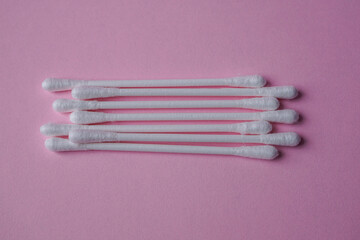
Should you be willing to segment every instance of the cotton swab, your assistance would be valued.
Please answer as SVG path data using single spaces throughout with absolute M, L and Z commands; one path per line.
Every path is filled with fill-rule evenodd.
M 266 145 L 267 146 L 231 147 L 223 147 L 201 146 L 172 145 L 143 144 L 112 143 L 101 143 L 81 144 L 77 144 L 73 143 L 66 139 L 58 138 L 50 138 L 45 141 L 46 148 L 52 151 L 70 151 L 93 150 L 125 151 L 152 152 L 182 153 L 201 154 L 229 155 L 233 155 L 252 158 L 265 159 L 269 160 L 273 159 L 278 156 L 278 152 L 275 147 Z
M 227 78 L 209 79 L 177 79 L 155 80 L 96 80 L 98 81 L 90 80 L 76 80 L 66 79 L 48 78 L 43 81 L 42 86 L 45 90 L 52 91 L 58 91 L 69 90 L 75 87 L 80 86 L 90 86 L 113 87 L 163 87 L 196 86 L 221 86 L 244 87 L 262 87 L 266 84 L 266 80 L 262 76 L 256 75 L 250 76 L 239 76 Z
M 51 123 L 41 126 L 40 131 L 43 134 L 47 136 L 67 136 L 71 130 L 79 129 L 84 130 L 97 130 L 101 131 L 122 132 L 236 132 L 242 134 L 264 134 L 268 133 L 272 130 L 272 126 L 269 122 L 263 121 L 255 121 L 251 122 L 247 122 L 231 124 L 227 124 L 185 125 L 85 125 L 63 124 L 59 124 Z
M 277 111 L 254 112 L 250 113 L 142 113 L 128 114 L 106 113 L 98 112 L 76 111 L 70 114 L 70 121 L 77 124 L 88 124 L 105 122 L 120 121 L 169 121 L 192 120 L 263 120 L 273 122 L 286 123 L 291 124 L 297 122 L 299 118 L 299 114 L 293 110 L 281 110 Z
M 130 109 L 153 108 L 243 108 L 261 110 L 276 110 L 279 106 L 279 102 L 276 98 L 270 97 L 265 97 L 261 98 L 253 98 L 238 100 L 228 100 L 187 101 L 105 101 L 85 101 L 65 99 L 58 99 L 53 102 L 53 107 L 55 111 L 62 112 L 70 112 L 78 110 L 86 110 L 109 109 Z
M 170 88 L 148 89 L 122 89 L 114 88 L 92 87 L 75 87 L 72 91 L 72 96 L 77 99 L 88 99 L 101 98 L 123 96 L 263 96 L 274 97 L 284 99 L 292 99 L 296 97 L 298 93 L 295 87 L 291 86 L 280 86 L 278 87 L 250 88 L 198 88 L 194 89 L 186 88 Z
M 214 142 L 237 143 L 256 143 L 285 146 L 295 146 L 299 144 L 301 139 L 299 135 L 293 132 L 268 134 L 264 135 L 211 135 L 189 134 L 150 134 L 128 133 L 120 133 L 100 131 L 84 130 L 71 130 L 69 134 L 69 140 L 74 143 L 88 143 L 111 142 L 116 142 L 120 141 L 125 142 L 142 142 L 146 141 L 155 142 Z

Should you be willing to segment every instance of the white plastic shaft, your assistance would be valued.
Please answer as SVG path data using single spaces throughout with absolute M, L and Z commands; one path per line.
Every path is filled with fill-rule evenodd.
M 266 80 L 262 77 L 258 75 L 253 75 L 249 76 L 239 76 L 227 78 L 207 79 L 174 79 L 152 80 L 74 80 L 70 79 L 48 78 L 43 81 L 42 86 L 45 90 L 52 91 L 60 91 L 73 89 L 74 87 L 81 86 L 89 86 L 112 87 L 168 87 L 191 86 L 221 86 L 244 87 L 262 87 L 266 84 Z
M 47 136 L 67 136 L 71 130 L 77 130 L 75 129 L 86 130 L 111 131 L 112 132 L 180 132 L 236 132 L 242 134 L 264 134 L 268 133 L 272 130 L 272 126 L 269 122 L 263 121 L 254 121 L 252 122 L 247 122 L 231 124 L 223 124 L 189 125 L 83 125 L 65 124 L 61 124 L 49 123 L 42 126 L 41 125 L 40 132 Z
M 62 112 L 70 112 L 78 110 L 86 110 L 109 109 L 130 109 L 153 108 L 243 108 L 261 110 L 276 110 L 279 106 L 279 102 L 276 98 L 270 97 L 264 97 L 262 98 L 253 98 L 238 100 L 217 100 L 195 101 L 85 101 L 66 99 L 58 99 L 53 102 L 53 107 L 55 111 Z
M 93 87 L 75 87 L 72 91 L 72 96 L 77 99 L 88 99 L 101 98 L 123 96 L 263 96 L 274 97 L 284 99 L 292 99 L 296 97 L 298 93 L 295 87 L 291 86 L 280 86 L 278 87 L 250 88 L 197 88 L 193 89 L 189 88 L 170 88 L 148 89 L 121 89 L 115 88 Z
M 69 134 L 69 140 L 74 143 L 88 143 L 111 142 L 141 142 L 145 141 L 156 142 L 213 142 L 236 143 L 256 143 L 285 146 L 294 146 L 298 145 L 301 139 L 299 135 L 293 132 L 268 134 L 264 135 L 211 135 L 189 134 L 156 134 L 122 133 L 100 131 L 84 130 L 71 130 Z
M 263 120 L 271 122 L 287 123 L 290 124 L 297 122 L 299 118 L 299 116 L 297 112 L 293 110 L 280 110 L 278 111 L 255 112 L 249 113 L 145 113 L 125 114 L 94 112 L 80 111 L 76 111 L 70 114 L 70 121 L 77 124 L 88 124 L 105 122 L 120 121 L 167 121 L 200 120 Z
M 52 151 L 70 151 L 93 150 L 127 151 L 150 152 L 184 153 L 198 154 L 232 155 L 253 158 L 264 159 L 271 160 L 278 156 L 278 152 L 276 148 L 272 146 L 261 146 L 239 147 L 223 147 L 201 146 L 172 145 L 143 144 L 112 143 L 101 143 L 81 144 L 77 144 L 73 143 L 66 139 L 58 138 L 50 138 L 45 141 L 46 148 Z

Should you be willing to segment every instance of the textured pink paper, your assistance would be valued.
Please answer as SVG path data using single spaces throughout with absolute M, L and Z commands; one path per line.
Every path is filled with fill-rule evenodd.
M 276 1 L 164 0 L 113 0 L 105 1 L 39 0 L 35 1 L 15 0 L 1 0 L 0 5 L 0 106 L 1 110 L 0 161 L 0 239 L 8 240 L 83 239 L 263 239 L 274 240 L 297 239 L 360 239 L 360 206 L 360 137 L 359 121 L 360 59 L 360 1 L 322 0 Z M 272 85 L 294 85 L 302 92 L 301 97 L 292 101 L 282 101 L 282 108 L 292 108 L 302 113 L 303 121 L 296 125 L 275 125 L 275 131 L 296 131 L 304 137 L 304 143 L 297 148 L 281 147 L 282 157 L 272 162 L 228 156 L 219 156 L 115 152 L 54 153 L 46 150 L 43 144 L 45 137 L 40 134 L 39 126 L 50 121 L 68 123 L 68 115 L 54 112 L 51 107 L 52 101 L 60 97 L 70 98 L 69 92 L 54 94 L 41 90 L 41 83 L 45 77 L 61 77 L 95 79 L 145 79 L 229 77 L 234 74 L 263 74 Z M 154 112 L 155 110 L 128 110 L 123 112 Z M 123 100 L 158 99 L 162 98 L 127 98 Z M 186 112 L 208 110 L 180 110 Z

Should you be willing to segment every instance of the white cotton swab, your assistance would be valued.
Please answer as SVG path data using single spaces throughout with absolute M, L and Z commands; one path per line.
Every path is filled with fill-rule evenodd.
M 253 98 L 238 100 L 217 100 L 195 101 L 105 101 L 85 101 L 66 99 L 58 99 L 53 102 L 53 107 L 55 111 L 62 112 L 70 112 L 78 110 L 87 110 L 110 109 L 133 109 L 156 108 L 243 108 L 259 110 L 276 110 L 279 106 L 279 102 L 276 98 L 270 97 L 265 97 L 261 98 Z
M 152 80 L 84 80 L 61 79 L 57 78 L 48 78 L 43 81 L 42 86 L 45 90 L 52 91 L 61 91 L 73 89 L 74 87 L 81 86 L 89 86 L 112 87 L 158 87 L 201 86 L 221 86 L 244 87 L 262 87 L 266 84 L 266 80 L 262 76 L 256 75 L 252 75 L 250 76 L 239 76 L 227 78 L 209 79 L 174 79 Z
M 69 134 L 70 130 L 74 130 L 78 129 L 83 130 L 96 130 L 100 131 L 121 132 L 189 132 L 234 132 L 242 134 L 264 134 L 268 133 L 272 130 L 272 126 L 269 122 L 263 121 L 254 121 L 252 122 L 247 122 L 231 124 L 223 124 L 189 125 L 83 125 L 65 124 L 61 124 L 49 123 L 41 126 L 40 131 L 43 135 L 50 136 L 66 136 Z
M 151 152 L 183 153 L 197 154 L 226 155 L 232 155 L 244 157 L 263 159 L 269 160 L 273 159 L 278 156 L 278 152 L 276 148 L 272 146 L 260 146 L 238 147 L 223 147 L 201 146 L 172 145 L 143 144 L 112 143 L 101 143 L 81 144 L 77 144 L 73 143 L 66 139 L 58 138 L 50 138 L 45 141 L 46 148 L 52 151 L 71 151 L 94 150 L 124 151 Z
M 284 99 L 292 99 L 296 97 L 298 93 L 295 87 L 291 86 L 280 86 L 276 87 L 252 88 L 198 88 L 194 89 L 186 88 L 169 88 L 147 89 L 122 89 L 114 88 L 92 87 L 75 87 L 72 91 L 72 96 L 77 99 L 88 99 L 125 96 L 261 96 L 274 97 Z
M 80 111 L 76 111 L 70 114 L 70 121 L 77 124 L 88 124 L 105 122 L 120 121 L 171 121 L 194 120 L 262 120 L 272 122 L 286 123 L 291 124 L 297 122 L 299 118 L 299 114 L 293 110 L 281 110 L 277 111 L 254 112 L 250 113 L 145 113 L 125 114 L 94 112 Z
M 146 141 L 155 142 L 211 142 L 234 143 L 256 143 L 285 146 L 295 146 L 299 144 L 301 139 L 297 133 L 292 132 L 261 135 L 217 135 L 183 134 L 150 134 L 128 133 L 120 133 L 100 131 L 84 130 L 71 130 L 69 134 L 69 140 L 74 143 L 88 143 L 111 142 L 142 142 Z

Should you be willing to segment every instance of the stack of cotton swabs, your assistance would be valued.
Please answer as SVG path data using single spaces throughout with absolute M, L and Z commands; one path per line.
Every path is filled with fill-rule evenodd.
M 291 99 L 297 97 L 297 91 L 293 86 L 263 87 L 267 82 L 259 75 L 217 79 L 184 79 L 162 80 L 116 80 L 94 81 L 47 78 L 42 84 L 43 88 L 50 91 L 57 91 L 72 90 L 72 96 L 77 100 L 59 99 L 53 103 L 53 108 L 59 112 L 71 112 L 70 119 L 73 124 L 59 124 L 51 123 L 41 126 L 41 132 L 45 135 L 53 137 L 46 140 L 45 145 L 49 150 L 56 151 L 99 150 L 186 153 L 203 154 L 234 155 L 238 156 L 263 159 L 274 159 L 278 154 L 277 149 L 270 145 L 291 146 L 297 146 L 301 139 L 298 134 L 292 132 L 268 134 L 272 129 L 270 122 L 292 124 L 298 121 L 299 115 L 293 110 L 276 110 L 279 106 L 279 99 Z M 262 110 L 257 112 L 215 113 L 135 113 L 131 114 L 119 113 L 107 113 L 87 110 L 116 109 L 164 109 L 183 108 L 240 108 Z M 241 96 L 254 97 L 239 100 L 155 101 L 96 101 L 91 99 L 113 97 L 118 96 Z M 243 122 L 234 124 L 169 125 L 85 125 L 99 123 L 125 121 L 187 121 L 190 120 L 238 120 Z M 175 142 L 190 143 L 258 143 L 254 146 L 228 147 L 182 145 L 168 145 Z M 192 132 L 214 133 L 219 132 L 233 132 L 240 133 L 236 135 L 204 134 L 188 134 Z M 121 142 L 166 142 L 167 144 L 154 144 L 120 143 Z M 225 88 L 202 88 L 210 86 L 227 87 Z M 68 139 L 55 137 L 68 135 Z

